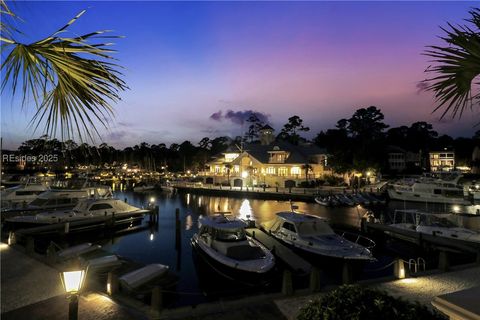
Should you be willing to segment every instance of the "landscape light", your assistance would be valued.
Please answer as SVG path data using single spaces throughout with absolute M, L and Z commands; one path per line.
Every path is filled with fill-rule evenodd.
M 67 298 L 69 299 L 69 315 L 68 320 L 78 320 L 78 294 L 81 290 L 83 286 L 86 275 L 86 270 L 75 270 L 73 271 L 69 271 L 61 272 L 60 276 L 64 289 L 67 294 Z

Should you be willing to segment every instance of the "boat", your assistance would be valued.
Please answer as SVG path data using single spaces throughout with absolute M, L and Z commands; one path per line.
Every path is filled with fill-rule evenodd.
M 168 265 L 158 264 L 150 264 L 143 267 L 128 273 L 120 277 L 119 280 L 121 286 L 126 288 L 129 290 L 134 290 L 156 279 L 165 276 L 169 269 Z
M 329 196 L 324 197 L 318 196 L 314 198 L 315 202 L 321 205 L 326 206 L 334 206 L 338 204 L 338 203 L 333 197 Z
M 98 199 L 112 198 L 112 192 L 110 187 L 106 186 L 97 186 L 95 187 L 87 187 L 79 189 L 50 189 L 41 193 L 32 201 L 28 205 L 14 208 L 2 208 L 2 219 L 16 215 L 31 215 L 40 212 L 73 208 L 80 200 L 89 198 Z
M 96 273 L 106 270 L 110 270 L 119 266 L 123 264 L 122 263 L 118 256 L 114 255 L 106 255 L 108 256 L 104 256 L 88 260 L 86 260 L 82 259 L 83 263 L 82 263 L 88 270 L 88 272 L 98 272 Z
M 12 229 L 52 224 L 69 222 L 84 221 L 101 217 L 113 217 L 116 225 L 131 223 L 135 220 L 142 219 L 144 214 L 150 211 L 135 207 L 117 199 L 86 199 L 81 201 L 71 210 L 61 211 L 63 210 L 53 211 L 49 211 L 30 216 L 20 215 L 5 219 L 5 226 Z
M 94 245 L 91 243 L 84 243 L 65 249 L 63 249 L 57 252 L 57 257 L 61 259 L 66 260 L 70 259 L 77 258 L 81 255 L 89 253 L 100 249 L 102 247 L 99 245 Z
M 402 179 L 392 183 L 387 191 L 390 198 L 394 200 L 423 202 L 446 203 L 464 205 L 468 205 L 472 202 L 465 198 L 464 189 L 458 182 L 462 175 L 454 174 L 448 175 L 450 176 L 445 175 L 442 177 L 429 177 L 425 176 L 414 179 Z
M 480 244 L 480 232 L 458 226 L 449 219 L 453 215 L 448 213 L 427 213 L 414 209 L 408 210 L 395 210 L 393 218 L 393 222 L 390 226 L 398 229 L 414 231 L 419 233 L 451 239 L 460 240 Z
M 275 262 L 274 256 L 268 249 L 255 239 L 246 235 L 245 229 L 246 225 L 243 221 L 223 214 L 205 217 L 199 219 L 200 227 L 198 233 L 194 234 L 191 240 L 192 245 L 196 250 L 217 272 L 230 279 L 249 282 L 253 284 L 266 279 L 266 275 L 274 268 Z
M 336 196 L 338 200 L 342 203 L 347 206 L 353 206 L 355 205 L 355 201 L 348 197 L 344 194 L 337 194 Z
M 272 236 L 295 250 L 313 257 L 317 258 L 355 261 L 371 261 L 375 260 L 372 254 L 371 250 L 375 244 L 372 240 L 358 235 L 356 242 L 350 241 L 334 232 L 325 219 L 315 216 L 292 211 L 290 212 L 280 212 L 276 214 L 276 218 L 268 222 L 262 223 L 261 227 Z M 369 247 L 363 246 L 358 243 L 361 241 L 365 241 L 370 244 Z
M 28 205 L 32 201 L 37 198 L 38 195 L 50 189 L 45 185 L 41 183 L 25 183 L 27 184 L 19 185 L 14 187 L 8 188 L 2 191 L 0 196 L 1 200 L 1 208 L 14 208 Z
M 138 185 L 137 183 L 133 189 L 134 192 L 139 192 L 137 193 L 143 192 L 147 192 L 152 191 L 155 189 L 155 185 L 143 183 L 144 182 L 140 182 Z

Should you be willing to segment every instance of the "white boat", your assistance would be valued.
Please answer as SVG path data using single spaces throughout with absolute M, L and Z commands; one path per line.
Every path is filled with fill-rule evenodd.
M 138 193 L 142 192 L 146 192 L 153 191 L 155 189 L 155 185 L 148 184 L 144 183 L 141 182 L 141 183 L 135 185 L 135 187 L 133 189 L 134 192 L 138 192 Z
M 48 190 L 47 186 L 43 184 L 31 183 L 27 183 L 27 184 L 15 186 L 15 187 L 8 188 L 2 191 L 0 196 L 1 200 L 1 207 L 6 208 L 19 207 L 28 205 L 30 202 L 37 198 L 38 195 Z
M 83 254 L 89 253 L 97 250 L 101 248 L 101 246 L 99 245 L 94 245 L 91 243 L 85 243 L 64 249 L 63 249 L 58 252 L 57 251 L 57 256 L 62 259 L 67 259 L 76 258 Z
M 375 259 L 372 255 L 370 249 L 374 246 L 374 242 L 367 238 L 359 236 L 356 242 L 350 241 L 334 232 L 325 219 L 316 216 L 294 212 L 279 212 L 274 220 L 261 224 L 262 227 L 271 235 L 286 244 L 301 252 L 312 254 L 318 257 L 325 258 L 331 258 L 345 260 L 370 261 Z M 367 240 L 372 245 L 368 248 L 359 244 L 359 240 Z
M 104 199 L 112 197 L 112 192 L 110 187 L 106 186 L 97 186 L 95 187 L 87 187 L 80 189 L 51 189 L 41 193 L 32 201 L 28 205 L 15 208 L 2 208 L 2 218 L 9 216 L 21 214 L 32 214 L 36 212 L 72 208 L 81 200 L 90 198 L 97 199 Z
M 245 280 L 253 282 L 262 280 L 262 276 L 272 270 L 275 264 L 275 260 L 273 255 L 268 249 L 255 239 L 246 235 L 245 229 L 246 225 L 243 221 L 223 215 L 216 215 L 199 219 L 200 227 L 199 232 L 193 235 L 191 243 L 213 268 L 218 272 L 229 278 L 237 280 Z
M 393 222 L 390 226 L 401 229 L 413 231 L 420 233 L 441 237 L 477 243 L 480 243 L 480 233 L 467 228 L 459 227 L 447 218 L 453 216 L 450 214 L 426 213 L 413 209 L 411 210 L 395 210 L 393 218 Z
M 94 218 L 108 216 L 114 216 L 117 222 L 128 222 L 134 219 L 141 219 L 148 210 L 144 210 L 128 204 L 123 201 L 116 199 L 86 199 L 79 202 L 72 210 L 61 211 L 53 211 L 41 213 L 31 216 L 25 216 L 21 215 L 5 219 L 5 224 L 17 227 L 22 227 L 44 225 L 57 223 L 72 222 Z
M 164 276 L 168 272 L 169 268 L 168 266 L 161 264 L 150 264 L 146 266 L 126 274 L 120 277 L 119 281 L 122 286 L 130 290 L 133 290 L 155 279 Z
M 403 179 L 391 184 L 388 190 L 388 194 L 391 199 L 405 201 L 427 202 L 438 203 L 464 204 L 465 205 L 471 204 L 471 201 L 465 198 L 463 186 L 459 185 L 458 181 L 461 177 L 461 175 L 452 174 L 451 176 L 446 176 L 442 178 L 422 177 L 415 179 Z

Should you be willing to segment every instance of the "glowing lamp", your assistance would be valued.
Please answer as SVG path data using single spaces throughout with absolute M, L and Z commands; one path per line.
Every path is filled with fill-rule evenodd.
M 64 289 L 67 294 L 77 294 L 82 288 L 85 278 L 86 272 L 83 270 L 80 270 L 76 271 L 67 271 L 63 272 L 60 274 L 62 282 Z
M 242 178 L 247 178 L 248 176 L 248 172 L 247 171 L 243 171 L 242 174 Z

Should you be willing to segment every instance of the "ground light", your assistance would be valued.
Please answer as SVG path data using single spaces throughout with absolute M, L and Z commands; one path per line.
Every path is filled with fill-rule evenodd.
M 75 270 L 73 271 L 65 271 L 60 273 L 62 284 L 69 300 L 69 315 L 68 320 L 78 320 L 78 295 L 81 290 L 83 286 L 86 275 L 86 270 Z

